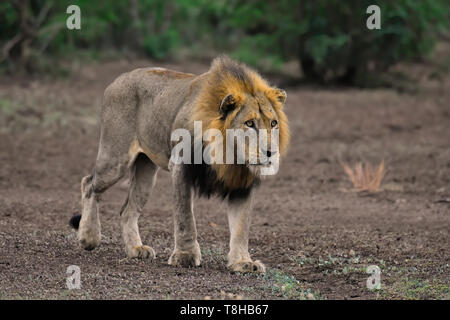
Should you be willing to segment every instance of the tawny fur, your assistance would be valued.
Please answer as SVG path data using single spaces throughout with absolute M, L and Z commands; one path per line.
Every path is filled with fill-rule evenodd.
M 201 121 L 205 130 L 211 128 L 219 129 L 225 138 L 227 129 L 247 129 L 244 124 L 251 118 L 259 129 L 269 129 L 276 119 L 279 132 L 279 152 L 284 157 L 289 143 L 289 132 L 287 118 L 282 109 L 287 96 L 283 90 L 270 87 L 267 82 L 253 70 L 226 57 L 220 57 L 214 60 L 208 72 L 198 76 L 160 68 L 143 68 L 121 75 L 105 90 L 102 106 L 100 143 L 97 158 L 92 173 L 82 179 L 82 216 L 71 220 L 72 225 L 78 228 L 79 241 L 83 248 L 91 250 L 100 244 L 101 237 L 99 196 L 129 172 L 130 179 L 128 196 L 122 208 L 120 221 L 126 254 L 131 258 L 155 258 L 155 253 L 152 248 L 143 244 L 139 235 L 138 220 L 149 197 L 150 191 L 156 183 L 156 175 L 160 168 L 171 172 L 173 184 L 174 226 L 175 247 L 168 261 L 170 265 L 197 266 L 202 262 L 193 209 L 193 188 L 202 185 L 206 194 L 221 194 L 229 203 L 228 216 L 230 231 L 230 251 L 228 255 L 228 265 L 231 270 L 242 272 L 264 272 L 265 268 L 261 262 L 252 260 L 248 252 L 250 216 L 254 187 L 259 179 L 258 171 L 250 170 L 248 165 L 216 164 L 210 166 L 177 164 L 170 161 L 172 149 L 177 142 L 171 140 L 171 134 L 176 129 L 188 129 L 193 137 L 193 121 Z M 198 181 L 200 176 L 213 181 Z

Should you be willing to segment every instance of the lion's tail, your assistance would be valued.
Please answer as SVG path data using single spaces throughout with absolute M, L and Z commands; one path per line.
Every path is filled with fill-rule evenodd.
M 78 230 L 81 218 L 81 214 L 77 214 L 73 216 L 72 217 L 69 222 L 69 225 L 75 229 Z

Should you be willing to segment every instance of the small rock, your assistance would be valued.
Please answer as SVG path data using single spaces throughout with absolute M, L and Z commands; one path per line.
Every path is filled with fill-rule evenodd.
M 400 192 L 404 191 L 404 189 L 402 185 L 394 183 L 387 183 L 381 188 L 384 190 L 389 191 Z
M 436 193 L 441 194 L 445 193 L 445 189 L 446 191 L 445 187 L 443 187 L 438 189 L 437 188 Z

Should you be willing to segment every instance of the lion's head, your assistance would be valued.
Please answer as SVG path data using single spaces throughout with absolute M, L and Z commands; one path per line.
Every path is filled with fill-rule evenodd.
M 214 188 L 220 186 L 218 192 L 224 196 L 238 192 L 248 191 L 254 184 L 258 183 L 261 169 L 268 166 L 270 162 L 285 155 L 289 144 L 289 131 L 287 118 L 283 110 L 286 97 L 285 91 L 272 87 L 255 71 L 222 55 L 213 61 L 212 65 L 204 80 L 196 101 L 191 121 L 202 121 L 203 132 L 216 130 L 221 132 L 223 140 L 218 142 L 213 138 L 201 146 L 205 149 L 215 143 L 219 143 L 223 151 L 223 164 L 212 163 L 206 168 L 207 173 L 213 177 L 203 177 L 203 179 L 214 180 L 209 182 L 211 190 L 207 190 L 207 194 L 214 192 Z M 248 145 L 251 139 L 245 138 L 245 154 L 241 154 L 235 149 L 231 150 L 234 157 L 232 165 L 227 159 L 227 155 L 231 151 L 227 148 L 227 129 L 243 133 L 247 137 L 256 136 L 257 145 Z M 237 139 L 229 135 L 228 139 Z M 204 182 L 196 181 L 200 185 Z M 264 133 L 264 139 L 260 136 Z

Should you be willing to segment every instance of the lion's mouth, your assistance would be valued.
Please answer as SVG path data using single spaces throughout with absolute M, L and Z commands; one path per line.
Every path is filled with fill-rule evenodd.
M 265 168 L 269 168 L 272 164 L 272 162 L 270 161 L 268 161 L 264 163 L 252 164 L 247 164 L 247 168 L 255 175 L 257 175 L 257 176 L 261 174 L 261 169 Z

